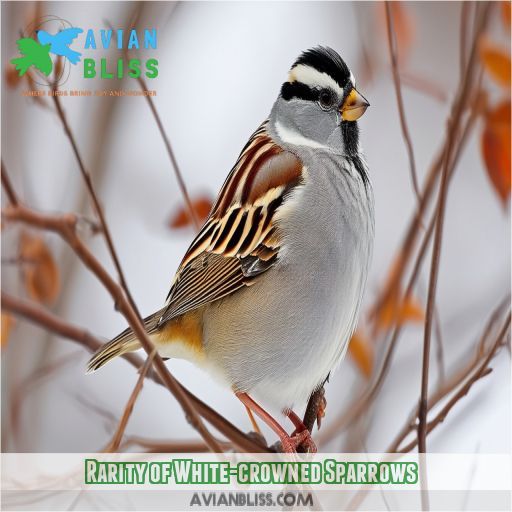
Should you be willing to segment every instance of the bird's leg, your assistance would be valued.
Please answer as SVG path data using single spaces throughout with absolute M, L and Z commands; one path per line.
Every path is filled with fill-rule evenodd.
M 312 438 L 311 433 L 303 422 L 298 416 L 292 409 L 285 411 L 286 416 L 291 420 L 295 427 L 295 429 L 291 437 L 294 438 L 298 438 L 299 436 L 303 439 L 296 446 L 304 445 L 309 453 L 317 453 L 317 448 Z
M 280 424 L 245 392 L 235 392 L 237 398 L 249 409 L 253 412 L 273 430 L 278 436 L 282 445 L 283 451 L 286 453 L 296 453 L 297 445 L 304 441 L 304 434 L 299 434 L 294 437 L 290 437 Z
M 253 428 L 255 432 L 259 434 L 260 436 L 264 436 L 263 435 L 255 419 L 251 409 L 246 405 L 245 404 L 246 411 L 248 415 L 251 422 Z

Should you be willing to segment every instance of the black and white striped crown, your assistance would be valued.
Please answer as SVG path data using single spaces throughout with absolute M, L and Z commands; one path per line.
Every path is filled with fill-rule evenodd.
M 350 70 L 346 64 L 336 51 L 328 47 L 319 46 L 308 50 L 302 53 L 293 64 L 289 72 L 288 81 L 283 84 L 281 91 L 282 97 L 286 100 L 296 97 L 308 100 L 315 100 L 318 94 L 318 89 L 323 88 L 330 88 L 342 95 L 345 90 L 354 86 L 354 79 Z

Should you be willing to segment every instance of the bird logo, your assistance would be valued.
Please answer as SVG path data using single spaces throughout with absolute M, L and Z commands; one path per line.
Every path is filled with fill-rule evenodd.
M 50 54 L 64 57 L 71 63 L 75 65 L 80 61 L 81 53 L 73 50 L 68 47 L 78 35 L 84 31 L 80 28 L 72 27 L 59 31 L 53 35 L 43 30 L 36 31 L 38 41 L 28 37 L 21 38 L 17 40 L 18 49 L 22 56 L 12 59 L 11 62 L 19 72 L 19 76 L 23 76 L 32 65 L 48 77 L 53 68 L 53 64 Z
M 50 44 L 50 53 L 67 58 L 72 64 L 76 65 L 80 60 L 81 53 L 70 49 L 69 46 L 78 35 L 84 31 L 80 28 L 74 27 L 62 30 L 57 33 L 58 34 L 53 35 L 43 30 L 37 30 L 37 38 L 42 45 Z
M 43 45 L 30 38 L 22 38 L 17 41 L 18 48 L 22 56 L 11 60 L 11 62 L 19 72 L 19 76 L 23 76 L 30 67 L 33 66 L 47 76 L 51 73 L 53 66 L 49 53 L 51 44 Z

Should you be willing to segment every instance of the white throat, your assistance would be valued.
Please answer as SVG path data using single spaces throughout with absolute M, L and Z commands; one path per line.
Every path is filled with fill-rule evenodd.
M 329 149 L 328 147 L 318 142 L 311 139 L 305 137 L 301 134 L 294 130 L 284 126 L 280 122 L 276 121 L 275 124 L 276 133 L 280 138 L 283 142 L 296 146 L 303 146 L 307 147 L 316 148 Z

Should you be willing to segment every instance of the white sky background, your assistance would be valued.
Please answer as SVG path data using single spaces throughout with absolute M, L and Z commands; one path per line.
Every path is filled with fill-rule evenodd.
M 387 62 L 387 42 L 375 27 L 372 4 L 330 3 L 186 3 L 177 6 L 161 3 L 148 8 L 146 26 L 158 28 L 158 49 L 154 56 L 159 59 L 159 77 L 148 84 L 159 93 L 155 100 L 191 193 L 216 193 L 250 134 L 267 115 L 292 62 L 302 50 L 322 43 L 338 50 L 357 76 L 362 67 L 359 49 L 362 35 L 381 66 L 373 83 L 361 90 L 372 105 L 360 123 L 362 143 L 368 160 L 376 198 L 376 243 L 366 302 L 371 303 L 388 270 L 414 206 L 408 161 L 400 130 L 395 96 Z M 69 98 L 62 100 L 87 165 L 91 169 L 132 294 L 144 316 L 161 307 L 180 260 L 192 238 L 192 230 L 171 232 L 165 223 L 182 200 L 165 149 L 144 98 Z M 510 290 L 510 212 L 503 210 L 485 175 L 479 149 L 479 125 L 460 163 L 450 188 L 438 290 L 438 301 L 448 368 L 472 348 L 491 310 Z M 75 360 L 50 381 L 36 386 L 22 406 L 18 444 L 3 445 L 9 451 L 94 451 L 104 446 L 110 437 L 103 418 L 77 400 L 79 396 L 119 417 L 138 376 L 125 361 L 116 361 L 92 376 L 83 375 L 88 355 L 73 344 L 45 335 L 40 329 L 19 321 L 2 359 L 3 428 L 9 416 L 8 394 L 34 369 L 70 351 L 76 354 Z M 45 210 L 77 210 L 83 191 L 78 169 L 57 117 L 21 96 L 19 90 L 2 90 L 2 156 L 20 194 L 31 204 Z M 498 452 L 510 450 L 510 370 L 507 350 L 493 362 L 494 372 L 476 385 L 428 440 L 431 451 Z M 415 40 L 406 68 L 452 92 L 458 80 L 459 3 L 408 3 L 416 24 Z M 420 386 L 422 325 L 406 328 L 386 383 L 367 425 L 369 430 L 365 446 L 370 451 L 384 451 L 417 402 Z M 125 320 L 113 310 L 111 299 L 94 278 L 53 237 L 49 240 L 64 267 L 62 296 L 55 312 L 101 337 L 110 338 L 125 327 Z M 126 433 L 157 438 L 189 439 L 195 436 L 175 400 L 162 388 L 147 382 L 131 419 Z M 448 105 L 405 87 L 404 98 L 419 174 L 422 179 L 443 137 Z M 170 360 L 168 367 L 184 385 L 246 432 L 251 428 L 243 406 L 226 390 L 188 363 Z M 81 27 L 103 28 L 104 18 L 121 27 L 126 16 L 123 3 L 47 3 L 46 12 L 60 16 Z M 327 424 L 351 397 L 360 392 L 364 382 L 348 357 L 327 384 Z M 18 31 L 26 24 L 28 4 L 2 4 L 2 70 L 15 53 Z M 113 88 L 107 81 L 88 83 L 75 71 L 64 88 Z M 12 269 L 2 268 L 3 289 L 15 294 L 23 294 Z M 89 242 L 96 255 L 112 270 L 104 243 L 99 236 Z M 416 294 L 425 302 L 430 260 L 426 261 Z M 1 257 L 14 256 L 12 233 L 6 233 Z M 505 38 L 498 19 L 491 22 L 496 41 Z M 331 451 L 349 447 L 339 439 L 327 446 Z M 436 383 L 435 360 L 432 356 L 431 383 Z M 138 88 L 135 80 L 126 80 L 124 88 Z

